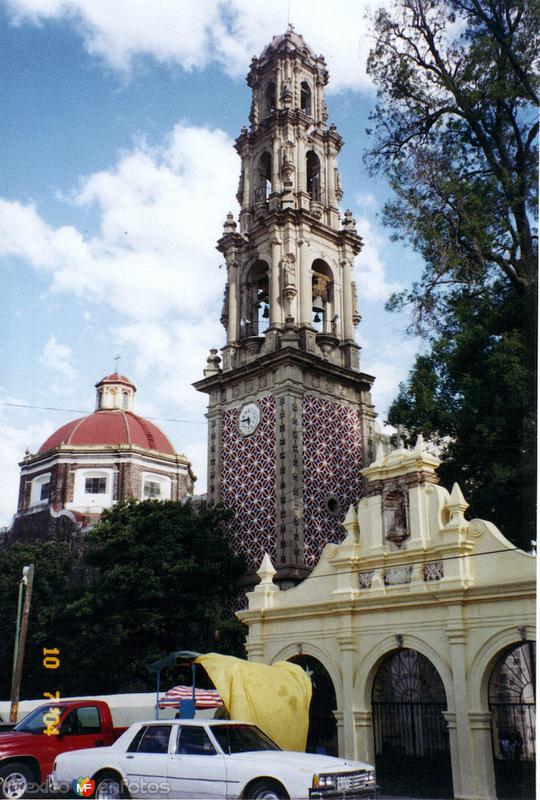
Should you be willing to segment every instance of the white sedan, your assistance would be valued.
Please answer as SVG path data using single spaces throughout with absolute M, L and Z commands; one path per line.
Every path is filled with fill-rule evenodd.
M 283 751 L 257 727 L 248 723 L 214 720 L 173 720 L 138 723 L 131 726 L 111 747 L 87 749 L 59 754 L 48 782 L 52 789 L 78 796 L 92 796 L 101 800 L 113 798 L 188 798 L 192 800 L 208 800 L 242 798 L 246 800 L 286 800 L 290 798 L 374 798 L 376 789 L 374 768 L 369 764 L 322 755 Z

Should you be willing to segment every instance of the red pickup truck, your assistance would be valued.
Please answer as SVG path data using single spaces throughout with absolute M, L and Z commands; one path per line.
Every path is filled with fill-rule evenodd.
M 106 702 L 97 700 L 81 700 L 63 701 L 59 700 L 40 706 L 29 714 L 11 730 L 0 733 L 0 797 L 15 800 L 24 796 L 31 783 L 41 784 L 52 771 L 54 760 L 59 753 L 91 747 L 110 746 L 127 728 L 114 728 L 110 708 Z

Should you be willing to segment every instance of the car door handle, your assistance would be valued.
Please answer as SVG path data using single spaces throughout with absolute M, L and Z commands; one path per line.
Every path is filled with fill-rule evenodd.
M 96 746 L 103 746 L 105 743 L 103 739 L 99 739 L 94 742 L 95 747 Z
M 132 755 L 126 755 L 126 758 L 128 759 L 132 759 L 135 757 Z

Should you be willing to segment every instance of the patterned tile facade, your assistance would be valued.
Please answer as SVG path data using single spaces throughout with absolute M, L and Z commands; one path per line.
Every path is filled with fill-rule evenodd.
M 227 410 L 223 416 L 221 497 L 225 506 L 233 511 L 234 516 L 230 526 L 231 539 L 235 551 L 244 555 L 250 568 L 258 569 L 266 551 L 274 562 L 276 557 L 275 534 L 276 506 L 275 400 L 271 395 L 258 400 L 261 410 L 261 421 L 255 433 L 249 436 L 241 436 L 238 427 L 239 408 Z
M 311 567 L 315 566 L 326 543 L 342 541 L 346 534 L 341 523 L 351 503 L 357 503 L 361 496 L 362 478 L 360 471 L 362 450 L 361 421 L 357 411 L 312 395 L 305 395 L 302 405 L 303 444 L 304 518 L 304 532 L 305 564 Z

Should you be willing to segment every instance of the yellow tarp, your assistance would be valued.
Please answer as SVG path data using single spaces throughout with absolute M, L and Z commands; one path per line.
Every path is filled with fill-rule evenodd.
M 255 724 L 278 744 L 283 750 L 305 751 L 309 722 L 309 708 L 312 691 L 311 680 L 300 666 L 285 661 L 270 665 L 246 661 L 231 656 L 209 653 L 198 657 L 195 661 L 203 666 L 218 691 L 231 718 Z

